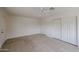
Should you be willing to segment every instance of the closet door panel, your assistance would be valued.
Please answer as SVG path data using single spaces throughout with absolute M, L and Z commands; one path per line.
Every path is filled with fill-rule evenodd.
M 76 17 L 74 16 L 69 16 L 67 17 L 63 17 L 62 20 L 62 40 L 70 43 L 76 45 L 77 44 L 76 39 Z

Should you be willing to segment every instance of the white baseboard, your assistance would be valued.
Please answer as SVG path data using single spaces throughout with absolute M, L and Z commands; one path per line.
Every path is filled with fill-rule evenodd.
M 27 35 L 28 34 L 24 35 L 19 35 L 11 37 L 7 37 L 6 39 L 11 39 L 21 37 L 32 35 L 37 34 L 41 34 L 39 33 L 35 33 L 31 34 Z

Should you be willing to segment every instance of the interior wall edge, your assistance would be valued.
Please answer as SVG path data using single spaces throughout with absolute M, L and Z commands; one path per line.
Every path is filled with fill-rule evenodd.
M 6 11 L 5 12 L 4 8 L 0 8 L 0 23 L 1 21 L 0 26 L 0 37 L 1 35 L 0 40 L 0 49 L 2 45 L 6 40 L 6 35 L 7 37 L 6 32 L 6 20 L 8 15 Z M 2 35 L 1 30 L 2 28 L 3 33 Z

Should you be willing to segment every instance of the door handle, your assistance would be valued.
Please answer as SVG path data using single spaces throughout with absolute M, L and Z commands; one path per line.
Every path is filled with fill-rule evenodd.
M 2 28 L 1 33 L 4 33 L 3 29 Z
M 5 32 L 0 32 L 3 33 Z

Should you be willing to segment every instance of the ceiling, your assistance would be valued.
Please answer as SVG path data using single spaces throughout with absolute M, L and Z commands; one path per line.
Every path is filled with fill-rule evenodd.
M 7 12 L 14 15 L 23 16 L 36 18 L 41 18 L 49 16 L 50 15 L 48 14 L 53 15 L 53 10 L 52 12 L 48 12 L 47 10 L 46 15 L 44 11 L 44 14 L 42 13 L 41 8 L 46 8 L 46 9 L 50 7 L 7 7 L 5 8 Z
M 51 7 L 7 7 L 5 8 L 8 13 L 15 15 L 29 17 L 38 18 L 42 18 L 52 16 L 60 14 L 58 15 L 62 14 L 67 13 L 71 13 L 75 14 L 73 12 L 79 11 L 79 10 L 78 6 L 77 8 L 75 7 L 71 8 L 73 7 L 54 7 L 54 10 L 50 10 L 50 12 L 48 11 L 46 11 L 46 15 L 44 12 L 41 12 L 41 8 L 46 8 L 46 9 Z

